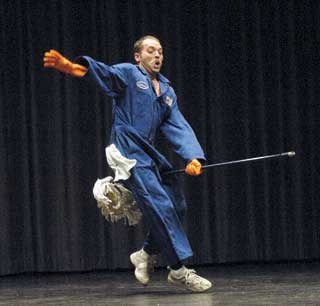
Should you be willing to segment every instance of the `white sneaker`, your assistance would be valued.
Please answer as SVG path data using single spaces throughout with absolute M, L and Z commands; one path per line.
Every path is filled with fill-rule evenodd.
M 184 266 L 177 270 L 171 270 L 168 275 L 168 282 L 174 284 L 181 286 L 191 291 L 198 292 L 203 292 L 211 288 L 212 287 L 212 283 L 206 279 L 197 275 L 195 270 L 189 269 L 188 269 Z
M 135 276 L 138 281 L 142 284 L 146 286 L 148 283 L 150 279 L 149 272 L 153 269 L 154 261 L 153 257 L 148 254 L 142 249 L 130 255 L 130 259 L 131 263 L 135 266 Z

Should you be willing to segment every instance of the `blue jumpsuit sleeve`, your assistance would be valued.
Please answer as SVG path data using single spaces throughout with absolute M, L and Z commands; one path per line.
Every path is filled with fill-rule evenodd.
M 127 80 L 124 65 L 118 65 L 110 66 L 103 63 L 95 60 L 88 56 L 81 56 L 74 61 L 88 68 L 88 70 L 83 79 L 88 81 L 98 86 L 103 92 L 109 96 L 114 97 L 118 96 L 124 91 L 127 86 Z
M 197 139 L 193 130 L 182 114 L 179 109 L 176 101 L 175 100 L 171 107 L 171 111 L 165 121 L 161 124 L 160 130 L 165 139 L 172 145 L 175 152 L 182 158 L 187 162 L 191 161 L 193 159 L 198 159 L 204 161 L 206 160 L 202 149 Z

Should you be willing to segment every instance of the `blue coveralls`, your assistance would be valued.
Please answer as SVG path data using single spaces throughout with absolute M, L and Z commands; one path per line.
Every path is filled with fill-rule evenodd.
M 173 264 L 192 256 L 192 250 L 182 225 L 183 218 L 186 210 L 186 204 L 183 194 L 176 177 L 171 175 L 165 176 L 160 175 L 173 168 L 167 160 L 153 145 L 157 134 L 161 133 L 172 146 L 175 152 L 187 162 L 195 158 L 202 160 L 206 159 L 192 129 L 178 109 L 177 100 L 175 93 L 168 80 L 162 75 L 158 75 L 161 95 L 157 97 L 150 77 L 144 69 L 136 65 L 126 63 L 109 66 L 96 61 L 89 57 L 83 56 L 76 61 L 89 69 L 84 78 L 92 82 L 102 89 L 103 93 L 113 98 L 113 123 L 111 135 L 111 141 L 126 158 L 138 160 L 136 166 L 132 169 L 130 178 L 123 183 L 132 191 L 149 229 L 149 233 L 144 245 L 149 252 L 156 253 L 161 252 L 166 258 L 169 264 Z

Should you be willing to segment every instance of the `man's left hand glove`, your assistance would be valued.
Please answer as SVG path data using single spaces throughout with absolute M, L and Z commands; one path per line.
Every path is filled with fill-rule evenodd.
M 196 159 L 192 159 L 187 165 L 185 169 L 185 173 L 192 176 L 197 176 L 201 174 L 202 172 L 202 166 L 200 162 Z

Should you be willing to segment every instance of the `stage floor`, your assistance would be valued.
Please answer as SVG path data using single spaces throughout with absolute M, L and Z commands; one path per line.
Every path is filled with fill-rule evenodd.
M 195 305 L 199 306 L 224 305 L 320 305 L 320 263 L 295 263 L 283 264 L 245 265 L 221 265 L 195 268 L 199 273 L 214 282 L 214 287 L 206 293 L 192 293 L 168 284 L 166 280 L 167 274 L 166 269 L 158 269 L 154 272 L 152 281 L 148 287 L 144 287 L 138 284 L 134 278 L 133 271 L 109 272 L 105 271 L 76 273 L 30 274 L 0 277 L 0 305 L 17 305 L 21 306 L 28 305 L 73 305 L 144 306 L 182 305 L 187 306 Z

